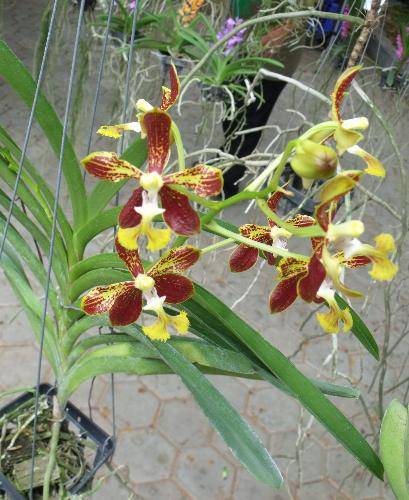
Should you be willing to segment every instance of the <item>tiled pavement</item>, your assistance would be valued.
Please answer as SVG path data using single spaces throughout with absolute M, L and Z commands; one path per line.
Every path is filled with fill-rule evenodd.
M 369 477 L 343 449 L 293 400 L 262 382 L 211 377 L 212 381 L 255 428 L 285 474 L 285 485 L 281 491 L 273 491 L 256 482 L 235 460 L 217 434 L 213 431 L 177 376 L 135 378 L 124 376 L 115 376 L 116 422 L 119 442 L 113 463 L 126 486 L 105 469 L 103 486 L 93 496 L 102 499 L 121 498 L 168 499 L 224 499 L 247 500 L 251 498 L 281 500 L 288 499 L 384 499 L 392 497 L 381 482 Z M 333 346 L 329 336 L 319 336 L 313 319 L 299 330 L 310 308 L 300 304 L 289 312 L 273 318 L 267 314 L 266 300 L 273 283 L 273 272 L 265 267 L 256 284 L 235 309 L 294 361 L 301 370 L 309 375 L 346 384 L 351 383 L 362 389 L 372 424 L 378 429 L 376 389 L 368 394 L 368 387 L 378 364 L 366 355 L 351 336 L 339 336 L 335 377 L 331 363 L 322 366 Z M 35 378 L 38 352 L 27 323 L 3 278 L 0 282 L 1 297 L 0 310 L 0 383 L 1 389 L 32 385 Z M 44 0 L 29 0 L 23 8 L 17 0 L 6 5 L 4 26 L 6 40 L 23 60 L 30 66 Z M 226 272 L 227 252 L 221 252 L 217 259 L 207 258 L 194 274 L 230 305 L 245 291 L 255 277 L 252 273 L 236 277 Z M 398 171 L 382 129 L 377 123 L 370 135 L 370 144 L 383 152 L 381 157 L 386 159 L 389 175 L 378 194 L 397 208 Z M 5 84 L 0 82 L 0 123 L 13 132 L 20 144 L 27 118 L 27 110 L 16 101 Z M 110 377 L 100 377 L 95 382 L 92 394 L 91 407 L 93 418 L 108 431 L 113 426 Z M 66 86 L 70 44 L 61 44 L 53 68 L 60 68 L 47 76 L 47 89 L 52 90 L 57 107 L 61 110 Z M 370 288 L 364 316 L 381 344 L 384 335 L 383 286 Z M 402 284 L 407 277 L 406 257 L 393 293 L 392 341 L 396 340 L 402 331 L 404 312 L 409 300 Z M 377 204 L 369 203 L 364 220 L 370 234 L 384 230 L 398 231 L 395 220 Z M 33 161 L 41 166 L 53 183 L 56 163 L 42 144 L 40 132 L 35 128 L 28 154 Z M 409 344 L 406 338 L 389 360 L 386 386 L 392 385 L 409 373 L 406 366 Z M 288 88 L 280 99 L 271 123 L 287 126 L 290 119 L 292 126 L 298 122 L 287 110 L 300 100 L 300 93 Z M 374 437 L 359 401 L 333 399 L 373 443 Z M 183 109 L 183 120 L 179 117 L 188 152 L 197 147 L 194 126 L 200 119 L 198 107 L 186 105 Z M 384 111 L 402 117 L 405 113 L 395 105 L 396 99 L 372 86 L 376 101 Z M 106 123 L 112 94 L 112 75 L 104 80 L 102 103 L 97 123 Z M 299 73 L 301 81 L 311 82 L 318 54 L 307 52 Z M 244 216 L 243 207 L 238 207 L 224 215 L 238 223 L 256 219 L 255 211 Z M 321 106 L 308 99 L 302 111 L 312 120 L 325 114 Z M 72 400 L 88 412 L 89 384 L 85 384 Z M 400 117 L 394 125 L 398 140 L 404 138 L 406 124 Z M 332 68 L 325 68 L 314 83 L 317 88 L 321 88 Z M 406 386 L 386 396 L 388 402 L 392 396 L 404 399 Z M 44 366 L 42 380 L 49 380 L 52 373 Z M 66 26 L 71 27 L 74 16 L 71 12 Z M 84 150 L 83 140 L 79 142 L 80 155 Z M 402 152 L 407 165 L 407 146 Z M 141 97 L 149 90 L 145 82 Z M 358 283 L 366 288 L 366 278 Z M 262 144 L 268 144 L 268 135 Z

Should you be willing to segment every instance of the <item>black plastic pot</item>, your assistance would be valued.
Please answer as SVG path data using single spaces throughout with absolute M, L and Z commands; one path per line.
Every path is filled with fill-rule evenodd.
M 200 82 L 198 84 L 200 88 L 202 96 L 206 101 L 211 102 L 227 102 L 230 100 L 228 94 L 224 88 L 220 86 L 204 84 Z
M 74 494 L 78 494 L 87 490 L 91 484 L 97 470 L 104 464 L 109 461 L 113 454 L 115 449 L 115 440 L 93 422 L 82 412 L 68 401 L 65 411 L 65 421 L 73 426 L 79 433 L 81 439 L 89 439 L 93 441 L 96 446 L 95 457 L 92 465 L 74 485 L 69 489 L 69 493 Z M 14 500 L 23 500 L 26 498 L 0 470 L 0 493 L 6 494 L 6 498 Z M 9 413 L 33 398 L 32 392 L 27 392 L 5 406 L 0 411 L 0 418 Z M 39 394 L 49 397 L 48 398 L 51 405 L 52 399 L 56 393 L 56 389 L 52 386 L 48 384 L 41 384 L 39 387 Z

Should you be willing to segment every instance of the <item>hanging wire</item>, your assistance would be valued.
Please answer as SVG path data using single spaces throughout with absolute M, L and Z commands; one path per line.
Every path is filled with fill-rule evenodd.
M 95 123 L 96 115 L 100 93 L 101 84 L 103 76 L 104 69 L 109 36 L 110 29 L 113 11 L 114 7 L 116 3 L 116 0 L 111 0 L 107 20 L 106 30 L 104 36 L 102 51 L 99 68 L 96 86 L 96 90 L 94 99 L 91 123 L 89 131 L 88 142 L 87 144 L 86 155 L 90 154 L 90 150 L 92 141 L 93 131 Z M 84 180 L 86 175 L 86 171 L 84 169 Z
M 41 88 L 44 78 L 44 74 L 49 52 L 50 42 L 53 34 L 56 15 L 59 0 L 55 0 L 52 11 L 47 36 L 35 91 L 31 109 L 26 129 L 15 182 L 8 212 L 5 226 L 0 246 L 0 260 L 2 256 L 14 206 L 17 198 L 17 193 L 23 170 L 24 162 L 31 134 L 35 112 L 40 94 Z
M 35 462 L 36 440 L 37 423 L 39 403 L 39 387 L 41 379 L 43 352 L 47 312 L 48 300 L 50 288 L 51 275 L 55 241 L 57 228 L 57 216 L 61 186 L 62 176 L 62 167 L 64 155 L 67 132 L 68 123 L 71 105 L 79 43 L 84 12 L 85 0 L 81 0 L 76 31 L 73 53 L 64 118 L 59 159 L 58 163 L 55 196 L 52 218 L 52 224 L 46 281 L 44 303 L 42 314 L 40 332 L 40 343 L 37 372 L 33 433 L 30 479 L 30 484 L 29 499 L 33 500 L 33 490 Z
M 126 79 L 125 80 L 125 90 L 122 114 L 122 123 L 126 122 L 129 97 L 129 92 L 133 58 L 136 32 L 136 24 L 139 5 L 139 1 L 136 0 L 133 15 L 132 30 L 129 50 L 128 55 Z M 111 396 L 112 408 L 113 430 L 113 437 L 116 438 L 116 423 L 115 400 L 115 381 L 114 374 L 111 374 Z M 118 144 L 117 151 L 118 155 L 122 155 L 124 148 L 124 135 L 122 135 Z M 118 191 L 115 198 L 115 205 L 119 206 L 119 191 Z M 114 238 L 116 233 L 116 228 L 114 228 Z

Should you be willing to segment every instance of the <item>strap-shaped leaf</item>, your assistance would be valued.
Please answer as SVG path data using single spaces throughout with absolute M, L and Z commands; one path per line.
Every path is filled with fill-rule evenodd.
M 352 332 L 359 341 L 374 358 L 379 361 L 379 349 L 375 339 L 370 331 L 361 318 L 343 298 L 336 293 L 335 297 L 338 304 L 342 309 L 348 308 L 352 316 L 353 321 L 353 325 L 351 329 Z
M 65 144 L 63 163 L 63 172 L 70 197 L 73 212 L 74 222 L 74 227 L 79 227 L 87 220 L 87 209 L 85 189 L 81 170 L 73 148 L 67 137 Z M 35 93 L 36 85 L 30 73 L 16 56 L 10 49 L 5 42 L 0 41 L 0 74 L 20 97 L 27 106 L 31 107 Z M 40 95 L 35 112 L 35 116 L 58 159 L 59 158 L 62 139 L 62 126 L 57 114 L 42 94 Z
M 147 343 L 157 350 L 166 364 L 179 376 L 190 391 L 198 404 L 211 423 L 229 447 L 236 458 L 260 481 L 274 488 L 279 488 L 282 483 L 282 477 L 277 466 L 261 442 L 259 438 L 239 414 L 216 388 L 207 380 L 205 376 L 174 347 L 169 343 L 152 342 L 135 329 L 134 335 L 142 341 Z
M 227 306 L 208 291 L 198 285 L 194 285 L 196 292 L 193 299 L 199 302 L 207 311 L 205 321 L 209 321 L 209 317 L 213 315 L 229 330 L 231 334 L 242 341 L 245 346 L 249 348 L 266 367 L 270 371 L 274 374 L 296 395 L 300 402 L 342 445 L 377 477 L 382 478 L 383 474 L 383 467 L 377 455 L 365 439 L 347 418 L 303 375 L 297 369 L 280 351 L 273 346 L 255 330 L 238 316 Z
M 53 207 L 55 200 L 54 194 L 42 175 L 37 170 L 35 166 L 25 157 L 24 164 L 24 172 L 27 172 L 32 179 L 38 189 L 47 202 L 49 207 Z M 58 222 L 68 249 L 70 252 L 72 245 L 72 229 L 61 206 L 59 206 L 57 214 L 58 216 Z M 0 144 L 9 150 L 18 163 L 21 157 L 21 150 L 13 140 L 6 130 L 0 126 Z
M 380 437 L 380 452 L 385 471 L 392 489 L 395 495 L 398 500 L 409 500 L 409 417 L 408 408 L 404 406 L 397 400 L 393 400 L 388 407 L 382 421 Z

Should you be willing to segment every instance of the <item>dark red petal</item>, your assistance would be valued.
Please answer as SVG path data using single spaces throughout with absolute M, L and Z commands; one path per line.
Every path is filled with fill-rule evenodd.
M 130 163 L 118 157 L 118 155 L 112 152 L 96 152 L 89 155 L 81 161 L 88 173 L 98 178 L 113 182 L 117 182 L 126 179 L 132 178 L 139 179 L 142 173 L 139 169 Z
M 166 88 L 163 88 L 162 95 L 162 101 L 160 109 L 165 110 L 169 109 L 176 101 L 179 94 L 180 84 L 176 68 L 172 63 L 169 70 L 170 82 L 170 89 Z
M 279 191 L 277 191 L 268 198 L 267 203 L 269 208 L 273 211 L 275 211 L 283 195 L 283 193 Z
M 163 216 L 165 222 L 175 233 L 186 236 L 190 236 L 199 232 L 200 230 L 200 219 L 190 205 L 188 198 L 184 195 L 175 191 L 167 186 L 163 186 L 159 193 L 161 198 L 162 208 L 165 209 Z
M 276 313 L 281 312 L 285 310 L 294 303 L 297 297 L 297 283 L 300 277 L 296 275 L 291 278 L 284 280 L 280 281 L 271 293 L 269 298 L 269 302 L 270 308 L 271 313 Z
M 269 265 L 273 265 L 275 264 L 277 259 L 275 255 L 272 253 L 267 252 L 263 252 L 265 259 L 266 257 L 267 262 Z
M 194 291 L 193 283 L 187 278 L 181 275 L 168 273 L 154 277 L 156 291 L 160 297 L 165 296 L 167 303 L 175 304 L 183 302 L 189 299 L 193 295 Z
M 315 253 L 311 258 L 308 264 L 306 276 L 300 279 L 297 286 L 299 296 L 307 302 L 313 302 L 316 297 L 318 291 L 320 287 L 326 276 L 326 272 L 324 267 L 321 263 L 319 259 Z
M 139 274 L 144 273 L 144 269 L 140 258 L 138 250 L 130 250 L 123 247 L 119 242 L 116 237 L 115 244 L 116 250 L 120 259 L 124 261 L 131 274 L 135 277 Z
M 168 162 L 170 156 L 171 138 L 171 117 L 165 112 L 157 109 L 146 113 L 142 116 L 142 127 L 147 136 L 148 146 L 148 171 L 162 174 L 163 171 Z
M 120 227 L 125 228 L 134 227 L 140 224 L 141 220 L 141 215 L 136 212 L 134 208 L 142 206 L 142 195 L 143 189 L 140 187 L 133 191 L 132 195 L 122 209 L 119 215 L 119 223 Z
M 195 264 L 198 260 L 200 256 L 200 250 L 190 245 L 179 247 L 168 250 L 154 266 L 150 269 L 148 273 L 151 277 L 155 278 L 160 275 L 167 274 L 180 273 L 186 270 Z
M 134 323 L 140 315 L 142 308 L 142 292 L 133 286 L 127 293 L 117 297 L 109 312 L 109 317 L 113 326 L 125 326 Z
M 134 281 L 128 281 L 126 282 L 116 283 L 105 286 L 98 286 L 92 289 L 82 298 L 81 307 L 88 315 L 96 315 L 108 312 L 118 297 L 121 297 L 131 291 L 134 286 Z
M 242 272 L 247 270 L 254 266 L 257 261 L 258 257 L 258 249 L 242 244 L 240 244 L 233 252 L 230 257 L 229 262 L 230 270 L 233 272 Z

